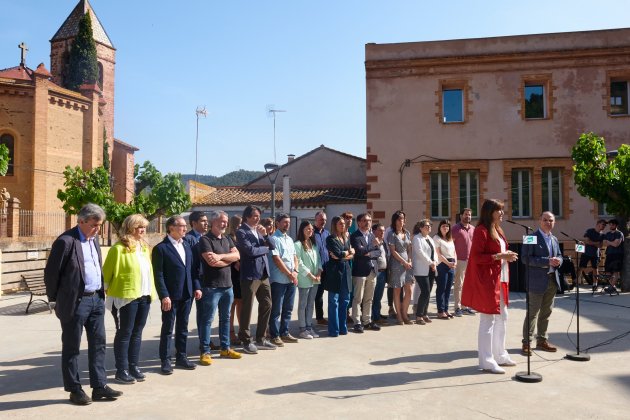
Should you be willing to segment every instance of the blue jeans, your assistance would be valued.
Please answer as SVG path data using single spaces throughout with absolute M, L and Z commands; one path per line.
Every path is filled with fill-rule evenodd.
M 142 296 L 120 308 L 112 307 L 112 314 L 114 318 L 116 326 L 116 332 L 114 342 L 115 365 L 117 370 L 128 370 L 130 365 L 137 365 L 138 363 L 142 337 L 142 332 L 146 322 L 150 310 L 151 296 Z
M 179 359 L 186 356 L 187 352 L 188 322 L 192 304 L 192 299 L 187 299 L 183 300 L 171 300 L 171 311 L 162 311 L 162 323 L 159 347 L 159 356 L 162 361 L 166 360 L 170 360 L 171 356 L 170 352 L 173 330 L 175 326 L 175 340 L 176 358 Z
M 452 287 L 455 269 L 449 267 L 444 263 L 440 263 L 437 267 L 436 290 L 436 301 L 438 313 L 443 312 L 447 312 L 448 308 L 450 292 Z
M 92 297 L 83 296 L 77 305 L 74 315 L 68 322 L 61 322 L 62 334 L 62 350 L 61 363 L 64 388 L 68 392 L 76 392 L 81 389 L 80 374 L 78 363 L 82 333 L 85 328 L 88 345 L 88 358 L 90 386 L 94 388 L 104 387 L 108 381 L 105 368 L 106 334 L 104 322 L 105 307 L 104 300 L 96 292 Z
M 340 334 L 347 334 L 347 310 L 350 300 L 350 293 L 347 282 L 344 278 L 341 282 L 339 293 L 328 292 L 328 332 L 330 337 L 336 337 Z
M 218 306 L 219 314 L 219 336 L 221 349 L 226 350 L 230 348 L 230 337 L 229 333 L 230 315 L 230 311 L 233 300 L 233 291 L 232 287 L 213 288 L 207 287 L 202 287 L 202 298 L 197 301 L 197 324 L 201 354 L 210 353 L 210 341 L 211 327 L 215 311 Z
M 271 287 L 272 305 L 271 314 L 269 322 L 269 331 L 272 338 L 288 335 L 289 323 L 290 323 L 294 302 L 296 287 L 293 283 L 282 283 L 272 282 Z
M 307 288 L 298 288 L 299 293 L 298 316 L 298 321 L 301 332 L 312 327 L 312 321 L 315 302 L 315 298 L 319 288 L 317 284 Z

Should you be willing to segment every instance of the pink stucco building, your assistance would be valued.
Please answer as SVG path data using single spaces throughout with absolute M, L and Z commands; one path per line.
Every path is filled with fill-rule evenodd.
M 579 195 L 573 183 L 571 148 L 581 133 L 591 131 L 604 136 L 609 151 L 630 140 L 630 117 L 628 108 L 630 73 L 630 28 L 596 31 L 393 44 L 366 44 L 367 136 L 367 169 L 368 207 L 377 219 L 388 221 L 392 211 L 403 208 L 411 224 L 424 217 L 454 220 L 462 207 L 471 207 L 475 217 L 485 197 L 505 200 L 507 218 L 534 226 L 542 210 L 552 210 L 557 216 L 556 228 L 580 238 L 605 209 Z M 518 239 L 523 231 L 508 224 L 505 228 L 510 240 Z

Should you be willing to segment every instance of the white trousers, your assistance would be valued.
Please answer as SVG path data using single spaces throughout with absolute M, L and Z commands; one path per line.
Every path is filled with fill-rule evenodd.
M 478 350 L 479 368 L 484 369 L 491 369 L 496 368 L 500 364 L 506 363 L 511 360 L 509 355 L 505 347 L 505 341 L 508 316 L 508 309 L 504 303 L 503 291 L 501 292 L 500 305 L 500 314 L 496 315 L 479 313 L 480 319 L 478 335 Z

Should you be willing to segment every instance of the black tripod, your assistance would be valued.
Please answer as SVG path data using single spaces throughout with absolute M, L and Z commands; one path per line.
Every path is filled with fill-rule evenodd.
M 586 354 L 580 354 L 580 323 L 579 325 L 580 317 L 580 290 L 579 286 L 580 280 L 578 277 L 575 286 L 576 292 L 576 332 L 577 336 L 576 345 L 576 353 L 572 354 L 568 354 L 564 357 L 568 360 L 577 361 L 590 361 L 590 355 Z M 560 233 L 566 237 L 574 241 L 576 245 L 576 258 L 579 266 L 580 253 L 577 250 L 577 245 L 583 245 L 580 241 L 561 231 Z
M 531 365 L 530 361 L 531 357 L 531 343 L 528 336 L 527 341 L 528 346 L 527 357 L 527 371 L 516 372 L 515 378 L 519 381 L 529 383 L 542 382 L 542 375 L 531 371 Z M 530 330 L 529 301 L 529 284 L 530 280 L 529 275 L 529 266 L 526 260 L 525 263 L 526 297 L 526 318 L 528 335 Z M 530 238 L 530 234 L 533 229 L 528 226 L 508 220 L 507 222 L 524 228 L 526 236 Z M 527 242 L 523 241 L 522 253 L 529 255 L 529 246 Z

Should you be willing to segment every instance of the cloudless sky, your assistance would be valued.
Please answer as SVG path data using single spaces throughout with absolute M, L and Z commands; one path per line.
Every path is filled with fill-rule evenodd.
M 287 154 L 301 155 L 322 144 L 353 155 L 365 157 L 365 91 L 364 48 L 366 43 L 392 43 L 630 27 L 629 1 L 554 0 L 521 2 L 501 0 L 399 1 L 346 0 L 326 1 L 288 0 L 284 1 L 192 0 L 169 1 L 131 0 L 91 0 L 91 4 L 116 48 L 115 137 L 138 147 L 136 162 L 151 161 L 163 172 L 193 173 L 195 159 L 196 107 L 206 105 L 209 117 L 199 120 L 199 174 L 220 175 L 236 169 L 262 170 L 264 163 L 273 161 L 273 119 L 266 113 L 270 104 L 288 112 L 276 114 L 277 161 L 284 164 Z M 20 57 L 19 42 L 25 42 L 29 47 L 26 64 L 33 69 L 42 61 L 50 71 L 50 40 L 78 2 L 74 0 L 3 0 L 0 9 L 0 69 L 18 65 Z

